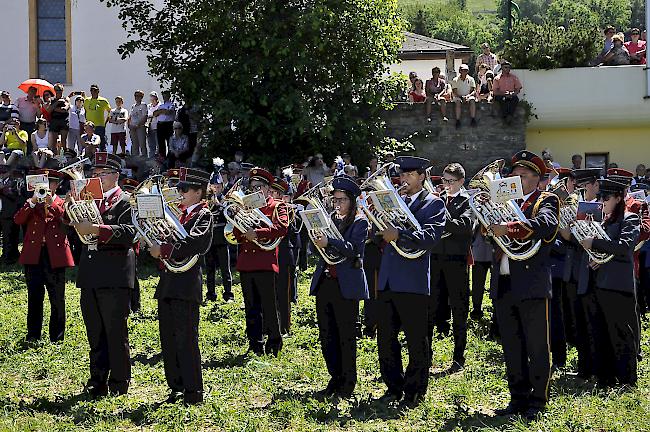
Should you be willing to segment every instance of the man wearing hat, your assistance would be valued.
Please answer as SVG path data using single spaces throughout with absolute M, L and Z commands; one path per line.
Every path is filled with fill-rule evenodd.
M 501 72 L 494 79 L 493 88 L 494 100 L 497 101 L 501 109 L 501 113 L 502 117 L 507 124 L 511 123 L 519 100 L 518 95 L 522 88 L 521 83 L 517 76 L 511 73 L 511 64 L 507 61 L 503 61 L 501 65 Z
M 215 273 L 218 267 L 221 273 L 222 282 L 224 290 L 222 299 L 226 302 L 232 302 L 234 298 L 232 291 L 232 276 L 230 264 L 230 249 L 224 235 L 224 229 L 227 221 L 223 212 L 223 178 L 219 172 L 215 171 L 212 176 L 209 184 L 208 199 L 209 206 L 213 216 L 213 239 L 211 247 L 209 251 L 206 255 L 206 279 L 207 291 L 206 300 L 212 301 L 216 301 L 217 297 L 215 287 Z
M 297 301 L 297 267 L 301 242 L 299 231 L 301 224 L 296 208 L 291 202 L 291 189 L 290 185 L 286 180 L 276 177 L 271 186 L 271 196 L 277 201 L 286 202 L 289 215 L 289 224 L 286 235 L 282 239 L 278 247 L 278 262 L 279 270 L 276 287 L 280 320 L 280 330 L 282 334 L 288 334 L 290 329 L 291 321 L 291 302 Z
M 455 105 L 456 127 L 458 129 L 461 125 L 461 110 L 462 104 L 468 104 L 471 120 L 471 126 L 474 127 L 477 125 L 475 117 L 476 117 L 476 100 L 475 96 L 476 84 L 473 77 L 469 76 L 469 67 L 465 64 L 461 64 L 459 68 L 459 75 L 453 78 L 451 85 L 453 98 Z
M 30 172 L 32 175 L 47 175 L 49 192 L 41 202 L 36 196 L 31 197 L 14 216 L 15 225 L 25 225 L 25 235 L 19 261 L 25 268 L 25 276 L 28 293 L 27 332 L 26 341 L 34 341 L 41 338 L 43 315 L 43 303 L 46 288 L 50 305 L 49 337 L 51 342 L 63 341 L 65 328 L 65 268 L 75 266 L 68 242 L 65 227 L 63 223 L 64 201 L 54 193 L 65 174 L 53 170 L 41 169 Z
M 430 360 L 428 330 L 428 297 L 430 293 L 430 253 L 443 234 L 445 222 L 445 213 L 444 202 L 423 189 L 425 171 L 429 164 L 427 159 L 410 156 L 399 156 L 395 161 L 400 169 L 400 178 L 405 195 L 403 201 L 420 225 L 420 230 L 408 230 L 391 227 L 379 232 L 386 244 L 383 253 L 379 274 L 378 292 L 379 314 L 377 336 L 380 368 L 383 381 L 387 386 L 387 392 L 381 399 L 388 402 L 399 401 L 404 395 L 404 403 L 413 406 L 419 404 L 424 398 L 428 385 Z M 398 337 L 401 328 L 405 333 L 409 354 L 409 363 L 405 371 L 402 369 L 401 348 Z M 399 247 L 426 251 L 422 256 L 412 259 L 401 256 L 395 248 L 395 244 Z
M 96 152 L 92 169 L 92 176 L 100 179 L 103 191 L 103 199 L 97 203 L 102 219 L 102 224 L 94 224 L 86 220 L 73 224 L 79 235 L 97 235 L 97 245 L 84 245 L 78 265 L 77 285 L 81 291 L 81 308 L 90 347 L 90 377 L 86 388 L 92 397 L 105 396 L 109 390 L 114 394 L 126 394 L 130 383 L 131 373 L 127 323 L 131 297 L 131 291 L 134 287 L 135 273 L 135 253 L 133 247 L 136 231 L 132 223 L 129 195 L 117 185 L 122 162 L 118 156 L 104 152 Z
M 282 338 L 280 330 L 279 315 L 277 308 L 276 278 L 279 271 L 277 247 L 269 251 L 262 249 L 255 241 L 271 241 L 286 236 L 289 222 L 287 205 L 283 202 L 275 200 L 270 194 L 270 186 L 274 180 L 273 174 L 264 169 L 257 167 L 250 170 L 249 185 L 249 190 L 253 192 L 261 191 L 266 199 L 266 205 L 259 210 L 273 222 L 271 227 L 264 226 L 244 232 L 239 231 L 236 227 L 233 232 L 239 244 L 239 252 L 236 268 L 240 272 L 240 276 L 246 311 L 246 331 L 249 342 L 249 351 L 256 354 L 271 354 L 277 356 L 282 346 Z M 264 346 L 264 334 L 269 336 Z
M 201 359 L 198 342 L 199 311 L 202 298 L 202 273 L 200 259 L 187 271 L 178 273 L 170 271 L 161 263 L 161 277 L 154 296 L 158 301 L 158 309 L 161 345 L 167 383 L 171 390 L 168 402 L 174 402 L 181 397 L 186 404 L 195 404 L 203 401 L 203 384 L 201 366 Z M 163 260 L 182 260 L 195 255 L 205 255 L 211 247 L 213 227 L 212 215 L 205 200 L 210 173 L 194 168 L 180 168 L 178 190 L 182 194 L 181 207 L 184 211 L 179 221 L 188 233 L 187 237 L 182 240 L 150 247 L 150 253 L 153 257 Z
M 498 280 L 492 285 L 491 296 L 494 300 L 506 366 L 506 370 L 511 399 L 508 407 L 496 411 L 498 415 L 522 414 L 527 418 L 533 418 L 547 406 L 551 368 L 549 340 L 549 301 L 552 291 L 550 253 L 558 229 L 559 217 L 559 200 L 554 194 L 540 191 L 537 186 L 546 173 L 547 167 L 541 157 L 524 149 L 512 157 L 512 176 L 520 176 L 524 197 L 515 201 L 528 221 L 511 222 L 504 224 L 492 224 L 489 228 L 495 237 L 507 237 L 513 240 L 540 242 L 540 247 L 537 253 L 530 258 L 522 260 L 511 260 L 504 254 L 497 254 L 498 265 L 494 266 L 492 276 Z

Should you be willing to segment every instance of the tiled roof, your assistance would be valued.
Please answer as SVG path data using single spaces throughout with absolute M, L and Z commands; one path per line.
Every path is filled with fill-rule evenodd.
M 400 50 L 400 54 L 434 53 L 440 53 L 448 51 L 446 50 L 464 51 L 468 52 L 472 50 L 469 47 L 438 39 L 431 38 L 421 35 L 409 32 L 404 32 L 405 38 Z

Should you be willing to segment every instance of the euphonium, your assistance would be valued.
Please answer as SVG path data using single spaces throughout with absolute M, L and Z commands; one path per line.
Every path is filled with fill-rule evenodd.
M 582 220 L 577 220 L 578 203 L 581 197 L 578 191 L 569 195 L 566 185 L 566 181 L 564 179 L 547 187 L 560 198 L 560 216 L 559 225 L 562 230 L 568 228 L 579 243 L 586 238 L 598 238 L 606 240 L 610 240 L 609 236 L 603 228 L 601 223 L 592 219 Z M 591 261 L 601 265 L 610 261 L 613 257 L 613 255 L 591 249 L 584 249 Z
M 476 193 L 471 195 L 469 201 L 470 206 L 476 215 L 479 221 L 491 236 L 489 225 L 513 222 L 526 222 L 527 219 L 517 204 L 511 200 L 506 203 L 496 203 L 491 201 L 490 188 L 490 182 L 501 178 L 501 171 L 505 163 L 503 159 L 498 159 L 480 170 L 469 182 L 469 189 L 479 189 Z M 541 245 L 541 241 L 511 239 L 506 236 L 493 238 L 496 243 L 511 260 L 527 260 L 537 253 Z
M 245 206 L 242 199 L 245 193 L 240 190 L 241 177 L 232 187 L 224 197 L 223 202 L 224 208 L 223 210 L 227 223 L 224 229 L 224 235 L 226 240 L 232 244 L 238 244 L 234 236 L 233 229 L 236 228 L 243 233 L 247 231 L 262 227 L 273 227 L 273 222 L 259 209 L 250 209 Z M 257 239 L 252 241 L 256 244 L 263 250 L 268 251 L 274 250 L 281 242 L 282 238 L 270 240 L 263 240 Z
M 368 218 L 377 229 L 383 231 L 391 225 L 399 230 L 416 231 L 421 230 L 421 226 L 401 197 L 388 176 L 388 171 L 395 164 L 391 163 L 386 163 L 361 184 L 360 188 L 364 192 L 383 191 L 387 190 L 394 193 L 399 207 L 388 212 L 375 208 L 368 196 L 359 200 L 362 209 Z M 420 257 L 426 253 L 426 250 L 412 249 L 399 245 L 397 241 L 392 241 L 391 243 L 397 252 L 402 256 L 409 259 L 415 259 Z
M 325 262 L 330 265 L 338 264 L 344 261 L 345 257 L 326 248 L 322 248 L 316 245 L 316 240 L 322 236 L 340 240 L 344 240 L 341 234 L 332 222 L 325 230 L 316 229 L 307 231 L 310 238 Z M 305 192 L 293 201 L 304 203 L 306 209 L 321 209 L 327 216 L 329 213 L 322 192 L 323 188 L 329 188 L 327 182 L 323 182 L 318 184 Z M 329 183 L 332 183 L 330 178 Z
M 101 225 L 103 222 L 100 212 L 92 196 L 88 197 L 80 197 L 80 200 L 75 200 L 70 194 L 64 205 L 64 209 L 69 220 L 74 223 L 78 223 L 83 220 L 87 220 L 93 224 Z M 90 160 L 85 158 L 62 169 L 58 170 L 75 180 L 85 180 L 84 169 L 84 164 Z M 78 233 L 81 241 L 87 245 L 96 245 L 98 241 L 98 236 L 93 234 L 81 235 Z
M 177 208 L 177 203 L 168 200 L 163 193 L 164 187 L 163 177 L 159 175 L 155 175 L 145 180 L 136 187 L 130 198 L 131 212 L 132 222 L 138 233 L 140 238 L 144 240 L 149 247 L 166 243 L 174 243 L 187 237 L 189 235 L 180 222 L 174 208 Z M 144 194 L 151 194 L 163 196 L 163 201 L 164 218 L 148 218 L 140 217 L 138 210 L 137 197 Z M 167 259 L 160 259 L 169 271 L 176 273 L 181 273 L 187 271 L 195 265 L 199 258 L 198 254 L 181 260 Z

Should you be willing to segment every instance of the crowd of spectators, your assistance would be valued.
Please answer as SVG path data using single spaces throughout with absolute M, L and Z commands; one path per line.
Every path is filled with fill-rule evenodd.
M 617 32 L 613 26 L 607 26 L 604 30 L 604 35 L 603 48 L 594 62 L 597 65 L 613 66 L 630 65 L 640 65 L 647 64 L 647 30 L 642 32 L 637 28 L 631 29 L 629 33 L 629 40 L 625 42 L 625 34 L 621 32 Z

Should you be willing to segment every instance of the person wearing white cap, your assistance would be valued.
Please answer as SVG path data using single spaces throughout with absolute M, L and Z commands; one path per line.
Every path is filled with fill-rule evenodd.
M 469 104 L 469 108 L 471 120 L 471 126 L 475 128 L 476 124 L 475 115 L 476 115 L 475 96 L 476 85 L 474 79 L 469 74 L 469 68 L 466 64 L 462 64 L 459 68 L 459 75 L 452 80 L 452 93 L 455 105 L 456 124 L 456 128 L 461 127 L 461 107 L 463 103 Z

